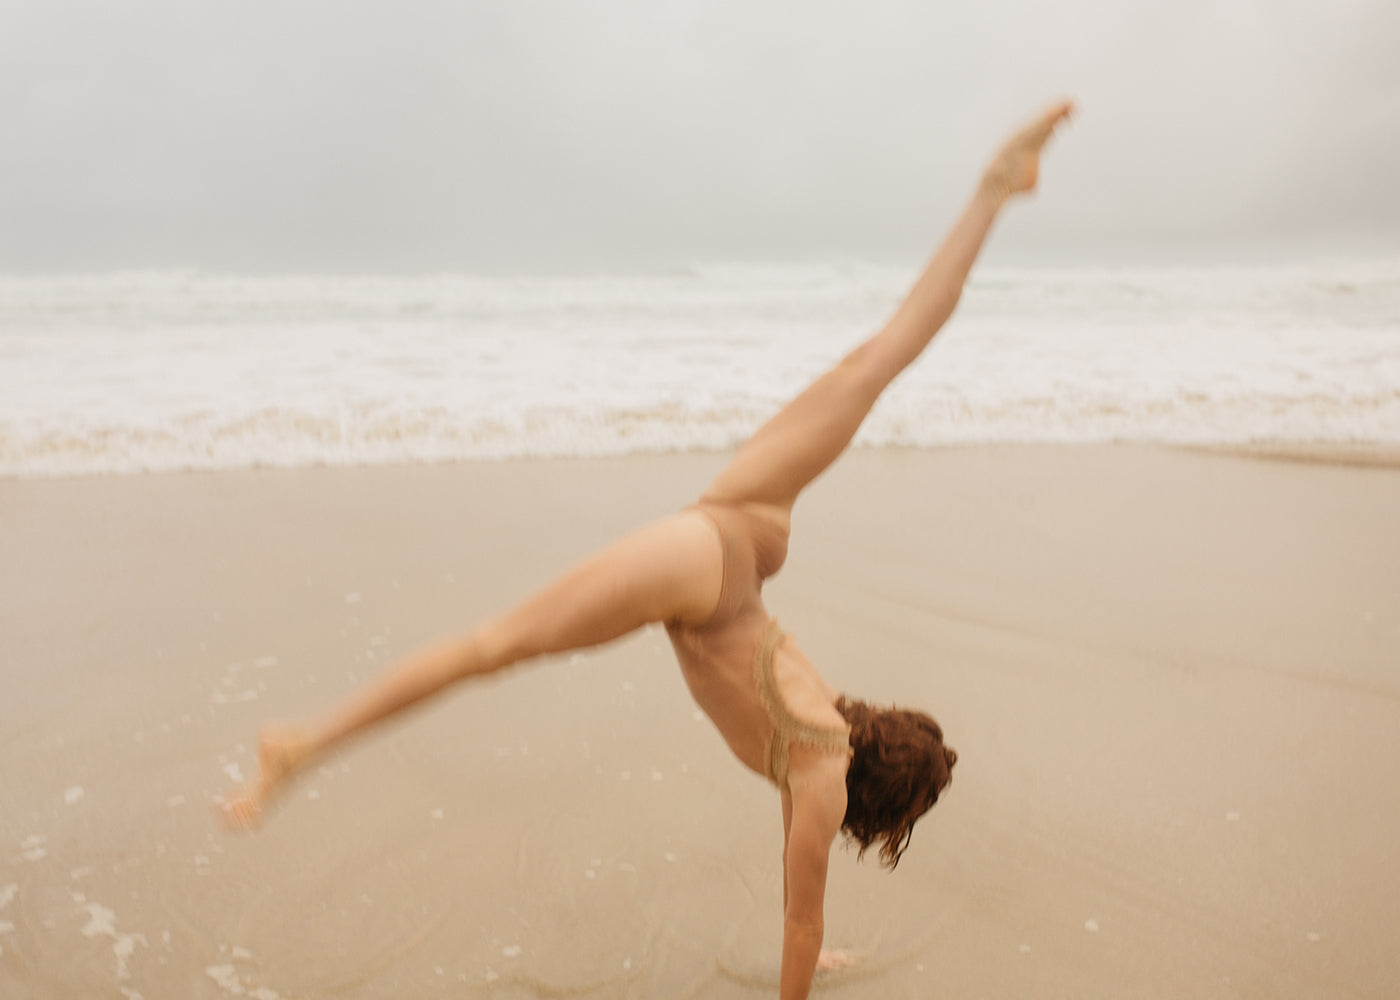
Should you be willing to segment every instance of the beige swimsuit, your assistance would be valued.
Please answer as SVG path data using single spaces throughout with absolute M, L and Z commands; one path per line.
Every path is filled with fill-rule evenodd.
M 780 789 L 786 784 L 789 761 L 789 747 L 795 742 L 851 757 L 853 753 L 849 740 L 849 725 L 838 728 L 818 726 L 798 719 L 788 707 L 776 685 L 773 673 L 773 656 L 784 635 L 776 619 L 770 619 L 755 657 L 754 672 L 757 691 L 773 727 L 768 737 L 764 757 L 767 776 Z
M 780 788 L 786 786 L 790 745 L 795 742 L 850 756 L 849 727 L 822 727 L 798 719 L 782 697 L 773 674 L 773 657 L 784 636 L 776 621 L 769 619 L 760 599 L 761 584 L 783 564 L 787 547 L 787 532 L 739 505 L 706 498 L 693 507 L 714 523 L 720 537 L 723 559 L 721 591 L 715 611 L 706 623 L 690 627 L 673 622 L 666 627 L 689 683 L 704 677 L 700 692 L 692 682 L 692 689 L 701 703 L 721 697 L 707 683 L 714 683 L 725 690 L 724 698 L 745 699 L 743 688 L 753 683 L 755 724 L 766 716 L 771 731 L 764 735 L 762 766 L 767 777 Z M 752 663 L 751 673 L 743 668 Z

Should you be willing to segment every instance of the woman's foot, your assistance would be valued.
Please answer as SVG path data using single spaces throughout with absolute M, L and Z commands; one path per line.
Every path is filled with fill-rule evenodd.
M 1037 183 L 1040 153 L 1058 125 L 1069 118 L 1074 109 L 1073 102 L 1063 101 L 1054 105 L 1012 137 L 995 156 L 984 176 L 984 184 L 1002 200 L 1012 195 L 1033 190 Z
M 220 804 L 218 811 L 225 825 L 233 830 L 246 830 L 255 827 L 260 821 L 264 807 L 270 803 L 285 782 L 295 775 L 305 763 L 312 750 L 311 741 L 298 730 L 286 727 L 269 727 L 260 734 L 259 743 L 260 774 Z

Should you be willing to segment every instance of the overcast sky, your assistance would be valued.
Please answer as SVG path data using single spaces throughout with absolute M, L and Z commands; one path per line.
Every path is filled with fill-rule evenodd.
M 632 0 L 472 3 L 465 0 L 245 0 L 241 2 L 0 0 L 0 270 L 21 272 L 167 266 L 266 271 L 658 269 L 711 260 L 905 259 L 930 248 L 1001 135 L 1053 96 L 1074 95 L 1083 111 L 1047 160 L 1037 201 L 1006 220 L 995 242 L 1000 259 L 1013 262 L 1218 259 L 1268 246 L 1325 254 L 1400 249 L 1400 8 L 1398 0 L 1004 0 L 831 3 Z

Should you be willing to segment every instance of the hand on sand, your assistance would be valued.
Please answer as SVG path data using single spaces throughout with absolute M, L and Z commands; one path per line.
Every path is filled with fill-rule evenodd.
M 259 775 L 217 805 L 216 811 L 226 828 L 233 830 L 250 830 L 259 824 L 264 809 L 272 800 L 280 789 L 304 764 L 310 749 L 309 743 L 298 731 L 285 728 L 270 728 L 263 731 L 259 740 Z
M 1003 199 L 1015 194 L 1034 190 L 1038 179 L 1039 157 L 1046 143 L 1059 125 L 1068 120 L 1076 109 L 1071 101 L 1065 100 L 1053 105 L 1010 138 L 993 159 L 986 172 L 983 182 Z
M 822 950 L 819 955 L 816 966 L 817 971 L 826 972 L 851 967 L 859 962 L 863 954 L 840 949 Z

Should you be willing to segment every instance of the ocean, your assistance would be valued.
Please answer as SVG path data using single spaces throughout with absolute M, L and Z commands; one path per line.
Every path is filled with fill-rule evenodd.
M 392 276 L 242 276 L 189 272 L 0 277 L 0 475 L 38 477 L 175 470 L 403 463 L 729 449 L 889 316 L 916 275 L 916 267 L 794 264 L 698 267 L 666 274 L 576 277 Z M 1400 445 L 1400 259 L 1226 268 L 979 269 L 952 320 L 929 350 L 883 397 L 856 443 L 924 447 L 987 442 L 1150 442 L 1214 445 Z

